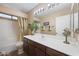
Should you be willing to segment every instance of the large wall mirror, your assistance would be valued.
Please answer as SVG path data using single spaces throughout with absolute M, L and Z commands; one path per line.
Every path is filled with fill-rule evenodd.
M 62 35 L 63 32 L 65 28 L 69 28 L 71 32 L 71 37 L 73 38 L 77 38 L 75 39 L 79 40 L 79 4 L 78 3 L 75 3 L 71 4 L 71 5 L 70 9 L 69 14 L 57 17 L 56 18 L 56 31 L 58 35 Z M 66 11 L 65 10 L 65 12 L 66 12 Z

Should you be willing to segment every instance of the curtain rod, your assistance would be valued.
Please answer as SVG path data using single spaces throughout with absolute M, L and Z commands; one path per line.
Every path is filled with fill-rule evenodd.
M 7 13 L 1 12 L 0 13 L 8 15 L 17 17 L 21 17 L 22 16 L 18 16 Z M 27 17 L 22 17 L 25 18 Z

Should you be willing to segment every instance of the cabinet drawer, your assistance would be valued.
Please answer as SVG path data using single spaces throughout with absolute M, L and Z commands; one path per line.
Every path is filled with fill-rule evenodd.
M 23 51 L 27 53 L 28 55 L 28 42 L 27 41 L 29 40 L 25 39 L 23 41 Z
M 39 49 L 44 52 L 45 52 L 45 46 L 42 45 L 36 42 L 29 40 L 28 39 L 28 43 L 33 46 Z
M 45 46 L 38 43 L 35 43 L 35 47 L 41 50 L 41 51 L 45 52 Z
M 46 54 L 50 56 L 66 56 L 66 54 L 60 52 L 50 48 L 46 48 Z
M 31 40 L 28 40 L 28 44 L 35 46 L 35 42 Z
M 28 49 L 29 53 L 29 56 L 36 56 L 36 51 L 35 50 L 36 48 L 32 45 L 29 44 L 29 51 Z
M 45 52 L 41 51 L 40 49 L 36 48 L 35 53 L 36 51 L 36 56 L 45 56 Z

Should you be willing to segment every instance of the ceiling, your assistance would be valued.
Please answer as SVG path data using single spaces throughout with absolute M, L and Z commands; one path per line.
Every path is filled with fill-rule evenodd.
M 17 10 L 19 10 L 26 13 L 33 9 L 34 7 L 38 5 L 38 3 L 1 3 L 0 5 L 8 6 L 9 7 L 13 8 Z

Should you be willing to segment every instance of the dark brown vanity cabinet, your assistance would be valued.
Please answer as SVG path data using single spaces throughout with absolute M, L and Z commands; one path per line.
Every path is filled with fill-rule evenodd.
M 47 47 L 46 50 L 46 54 L 49 56 L 68 56 L 65 54 L 60 52 L 53 49 Z
M 29 53 L 29 55 L 32 56 L 45 56 L 45 46 L 42 45 L 37 43 L 30 40 L 28 40 L 29 51 L 28 49 Z M 42 48 L 42 49 L 41 50 L 41 48 Z
M 29 48 L 28 44 L 28 40 L 24 38 L 23 43 L 23 47 L 24 53 L 25 51 L 28 55 L 29 51 L 28 53 Z
M 36 48 L 34 46 L 29 44 L 29 48 L 28 53 L 29 51 L 28 55 L 31 56 L 35 56 L 36 54 L 36 50 L 35 52 Z
M 28 39 L 25 39 L 24 37 L 23 44 L 23 48 L 24 52 L 26 52 L 28 56 L 45 56 L 45 46 L 42 45 L 32 41 Z
M 25 52 L 26 52 L 28 56 L 68 56 L 65 54 L 60 52 L 45 46 L 39 43 L 33 41 L 29 39 L 26 39 L 25 37 L 24 41 L 23 48 Z
M 36 51 L 36 56 L 45 56 L 45 52 L 44 52 L 37 48 Z

